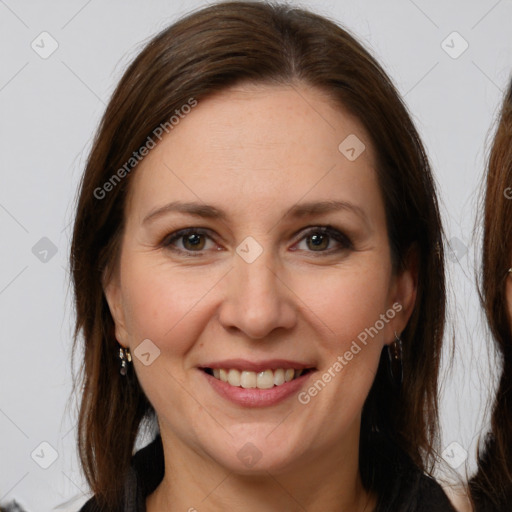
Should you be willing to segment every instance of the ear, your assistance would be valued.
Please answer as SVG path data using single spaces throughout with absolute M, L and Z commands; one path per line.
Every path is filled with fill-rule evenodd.
M 392 283 L 390 297 L 390 305 L 397 313 L 390 323 L 393 330 L 399 335 L 406 327 L 416 303 L 419 265 L 419 255 L 416 247 L 412 247 L 408 252 L 404 261 L 404 266 L 393 278 L 394 282 Z M 392 335 L 387 343 L 394 342 L 394 337 Z
M 123 306 L 121 289 L 119 276 L 119 272 L 111 272 L 106 268 L 102 276 L 102 283 L 103 289 L 115 327 L 115 335 L 117 340 L 122 346 L 126 348 L 129 346 L 128 341 L 128 333 L 126 328 L 124 307 Z

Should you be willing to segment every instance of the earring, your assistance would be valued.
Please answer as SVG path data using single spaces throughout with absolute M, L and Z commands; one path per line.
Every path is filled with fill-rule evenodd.
M 403 381 L 403 367 L 402 362 L 403 350 L 403 346 L 402 341 L 395 331 L 395 340 L 388 346 L 389 370 L 390 375 L 392 380 L 397 387 L 400 387 Z
M 508 274 L 512 274 L 512 268 L 509 268 L 508 270 Z
M 132 359 L 130 351 L 127 347 L 127 349 L 120 347 L 119 350 L 119 354 L 118 356 L 120 360 L 120 373 L 122 376 L 126 376 L 128 363 L 131 363 Z

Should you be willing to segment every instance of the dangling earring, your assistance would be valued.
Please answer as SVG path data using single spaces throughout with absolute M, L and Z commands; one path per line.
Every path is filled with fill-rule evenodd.
M 126 349 L 122 347 L 119 348 L 120 369 L 120 373 L 122 376 L 126 376 L 128 363 L 131 363 L 132 359 L 131 354 L 129 348 Z
M 400 387 L 403 381 L 403 367 L 402 362 L 403 350 L 402 341 L 395 331 L 395 340 L 388 346 L 389 368 L 390 375 L 392 380 L 397 387 Z

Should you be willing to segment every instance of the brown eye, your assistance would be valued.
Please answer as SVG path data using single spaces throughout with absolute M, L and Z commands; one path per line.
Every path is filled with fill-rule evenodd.
M 346 250 L 352 249 L 353 245 L 351 241 L 345 234 L 330 226 L 320 226 L 311 229 L 303 235 L 299 242 L 306 241 L 306 249 L 300 249 L 310 253 L 329 254 Z M 204 251 L 208 250 L 207 244 L 208 240 L 214 242 L 212 238 L 207 231 L 199 228 L 186 228 L 173 233 L 167 236 L 161 244 L 164 247 L 175 252 L 188 256 L 201 256 Z M 331 247 L 334 240 L 335 246 Z
M 330 238 L 328 235 L 322 234 L 314 234 L 308 236 L 307 239 L 308 240 L 312 243 L 307 245 L 311 248 L 314 248 L 314 250 L 320 249 L 323 250 L 327 249 L 329 244 Z
M 194 228 L 188 228 L 176 232 L 166 237 L 166 239 L 162 242 L 162 246 L 171 250 L 194 256 L 200 256 L 202 251 L 206 250 L 206 241 L 211 238 L 205 231 Z M 195 252 L 199 254 L 190 254 Z
M 320 226 L 310 230 L 305 234 L 301 240 L 306 240 L 307 252 L 327 253 L 336 252 L 353 248 L 353 245 L 350 239 L 344 234 L 338 230 L 329 226 Z M 329 247 L 334 240 L 339 247 Z
M 182 238 L 184 247 L 188 250 L 202 250 L 204 247 L 204 238 L 202 234 L 194 234 L 184 235 L 180 238 Z

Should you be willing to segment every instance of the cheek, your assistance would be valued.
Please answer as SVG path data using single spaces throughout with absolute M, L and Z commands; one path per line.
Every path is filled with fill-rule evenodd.
M 389 280 L 384 271 L 385 265 L 373 271 L 370 267 L 363 271 L 340 273 L 338 277 L 325 282 L 322 290 L 317 289 L 310 294 L 308 304 L 321 321 L 317 321 L 318 328 L 323 330 L 316 339 L 321 346 L 322 364 L 316 377 L 297 399 L 306 406 L 311 417 L 327 415 L 330 421 L 325 423 L 322 432 L 326 439 L 336 439 L 343 429 L 347 429 L 358 419 L 377 372 L 380 358 L 384 344 L 392 338 L 390 323 L 397 313 L 388 300 Z
M 155 264 L 151 261 L 151 257 L 133 256 L 125 262 L 122 277 L 125 316 L 134 365 L 139 382 L 155 409 L 167 417 L 171 410 L 190 410 L 189 395 L 183 392 L 180 383 L 183 379 L 188 354 L 204 328 L 200 316 L 204 303 L 201 299 L 215 283 L 211 277 L 205 280 L 189 271 L 186 276 L 178 270 L 169 266 L 167 262 Z M 151 360 L 149 365 L 137 357 L 137 347 L 147 338 L 158 348 L 159 352 L 150 345 Z
M 331 283 L 323 295 L 318 293 L 316 298 L 319 302 L 319 315 L 329 327 L 332 332 L 328 335 L 319 338 L 324 345 L 325 352 L 328 356 L 324 366 L 340 377 L 335 387 L 349 388 L 353 391 L 347 399 L 356 403 L 363 401 L 375 377 L 383 347 L 393 339 L 393 321 L 400 306 L 391 304 L 390 300 L 389 277 L 391 273 L 391 266 L 386 272 L 386 263 L 382 261 L 381 266 L 373 264 L 360 269 L 345 273 Z
M 203 304 L 201 300 L 216 281 L 211 277 L 204 279 L 198 275 L 194 276 L 190 271 L 185 275 L 165 264 L 156 265 L 148 263 L 149 258 L 134 258 L 127 262 L 122 278 L 125 316 L 128 332 L 134 347 L 144 339 L 149 338 L 159 347 L 171 353 L 180 354 L 189 349 L 195 334 L 199 334 L 201 327 L 198 316 Z
M 302 278 L 302 283 L 297 285 L 302 291 L 297 294 L 305 298 L 305 302 L 318 317 L 317 323 L 327 336 L 319 336 L 327 341 L 329 351 L 337 351 L 344 350 L 361 334 L 363 339 L 366 332 L 378 322 L 377 328 L 378 332 L 372 338 L 378 340 L 389 335 L 388 323 L 380 321 L 381 315 L 386 313 L 390 307 L 389 300 L 389 274 L 385 272 L 385 262 L 380 268 L 370 265 L 358 268 L 348 269 L 341 269 L 337 272 L 330 272 L 320 279 L 314 280 L 314 284 L 306 277 Z

